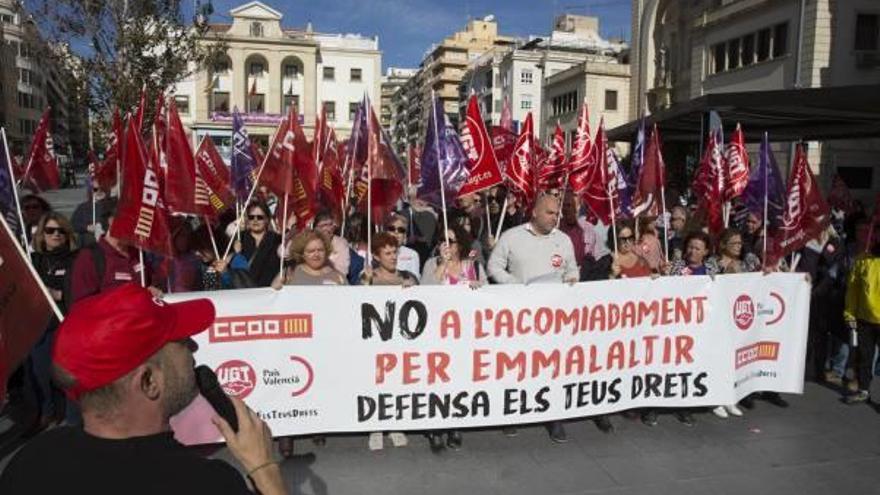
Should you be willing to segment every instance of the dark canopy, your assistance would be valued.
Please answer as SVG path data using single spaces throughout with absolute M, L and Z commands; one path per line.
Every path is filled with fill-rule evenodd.
M 700 141 L 703 116 L 711 110 L 718 111 L 725 124 L 725 129 L 731 129 L 736 122 L 741 123 L 747 140 L 753 141 L 760 140 L 764 132 L 768 132 L 771 141 L 826 140 L 880 137 L 880 84 L 874 85 L 846 86 L 816 88 L 708 94 L 647 116 L 647 127 L 657 123 L 664 141 Z M 633 141 L 638 128 L 638 120 L 607 131 L 611 141 Z

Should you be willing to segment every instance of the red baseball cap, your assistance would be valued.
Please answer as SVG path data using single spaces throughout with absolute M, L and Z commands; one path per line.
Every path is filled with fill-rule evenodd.
M 168 303 L 156 298 L 147 290 L 134 283 L 128 283 L 110 290 L 84 299 L 73 306 L 59 328 L 52 353 L 53 362 L 74 377 L 77 383 L 74 388 L 66 391 L 68 396 L 76 400 L 81 394 L 108 385 L 136 368 L 170 342 L 184 340 L 207 329 L 215 320 L 215 307 L 209 299 L 198 299 L 176 303 Z

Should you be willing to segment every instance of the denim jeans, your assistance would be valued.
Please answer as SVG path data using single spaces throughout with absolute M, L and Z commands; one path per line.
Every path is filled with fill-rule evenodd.
M 831 335 L 831 351 L 828 359 L 827 366 L 829 368 L 839 377 L 844 377 L 846 372 L 847 363 L 850 355 L 850 347 L 849 342 L 845 341 L 834 335 Z

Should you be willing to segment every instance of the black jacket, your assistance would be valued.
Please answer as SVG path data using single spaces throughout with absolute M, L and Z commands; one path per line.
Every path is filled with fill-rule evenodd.
M 258 247 L 255 240 L 248 231 L 241 234 L 242 254 L 248 261 L 250 274 L 256 287 L 266 287 L 270 286 L 275 276 L 279 273 L 280 267 L 280 261 L 277 254 L 277 249 L 281 241 L 280 235 L 273 232 L 267 232 Z

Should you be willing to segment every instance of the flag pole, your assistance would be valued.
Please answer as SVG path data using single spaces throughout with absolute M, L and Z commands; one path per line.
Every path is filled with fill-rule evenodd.
M 367 171 L 367 202 L 366 206 L 367 214 L 367 239 L 366 268 L 372 269 L 372 255 L 371 251 L 372 247 L 372 212 L 372 161 L 369 150 L 369 140 L 370 138 L 372 115 L 366 115 L 368 105 L 368 101 L 365 97 L 363 105 L 367 128 L 367 140 L 368 138 L 366 163 Z
M 663 176 L 664 181 L 661 184 L 660 192 L 661 196 L 662 216 L 664 224 L 664 254 L 665 260 L 668 264 L 669 259 L 668 252 L 669 246 L 668 242 L 669 240 L 668 236 L 668 232 L 670 224 L 667 214 L 665 198 L 665 169 L 664 171 Z
M 495 242 L 497 243 L 499 239 L 502 232 L 502 228 L 505 218 L 508 206 L 508 194 L 505 187 L 505 198 L 502 207 L 495 238 Z
M 138 247 L 139 255 L 139 259 L 140 275 L 141 283 L 142 287 L 146 288 L 146 284 L 145 277 L 146 268 L 144 262 L 144 255 L 143 248 Z
M 249 205 L 257 188 L 266 162 L 271 154 L 272 149 L 278 137 L 281 127 L 280 125 L 276 130 L 268 151 L 264 157 L 253 183 L 244 205 L 238 215 L 236 227 L 239 233 L 235 234 L 240 237 L 241 224 L 243 221 L 243 217 L 246 213 L 248 203 Z M 236 236 L 233 236 L 227 244 L 224 254 L 224 260 L 228 255 Z
M 443 217 L 444 231 L 444 236 L 447 248 L 449 245 L 447 209 L 445 191 L 445 186 L 442 175 L 441 166 L 440 148 L 439 144 L 440 136 L 439 122 L 436 110 L 437 103 L 435 94 L 432 88 L 432 110 L 435 129 L 435 140 L 434 145 L 437 158 L 437 165 L 438 179 L 441 195 L 441 204 Z
M 288 215 L 288 206 L 289 194 L 285 191 L 283 207 L 284 208 L 282 217 L 283 219 L 281 229 L 281 240 L 280 244 L 282 253 L 281 254 L 279 264 L 279 274 L 282 284 L 284 283 L 284 264 L 286 252 L 284 241 L 285 241 L 285 234 L 287 229 Z
M 762 250 L 762 263 L 766 268 L 767 254 L 768 212 L 769 169 L 770 165 L 769 155 L 768 157 L 764 157 L 765 164 L 764 191 L 763 219 L 762 226 L 763 247 Z M 766 131 L 763 145 L 764 149 L 764 153 L 770 154 L 769 141 Z
M 491 222 L 491 218 L 488 205 L 488 191 L 483 194 L 483 199 L 484 207 L 486 214 L 486 229 L 485 229 L 487 236 L 491 235 L 492 229 Z
M 204 217 L 205 224 L 207 228 L 216 260 L 220 260 L 219 252 L 215 237 L 210 222 L 209 218 L 206 214 Z
M 26 228 L 22 213 L 18 193 L 18 189 L 15 183 L 15 179 L 11 158 L 9 152 L 9 148 L 5 128 L 0 128 L 0 135 L 2 135 L 3 144 L 5 152 L 9 177 L 20 225 L 20 232 L 22 239 L 22 246 L 26 252 L 30 253 L 30 248 L 27 239 Z
M 614 250 L 616 256 L 618 253 L 618 246 L 616 222 L 616 217 L 612 192 L 609 187 L 607 176 L 607 166 L 608 146 L 607 139 L 603 136 L 605 147 L 605 156 L 600 169 L 601 176 L 604 187 L 608 196 L 611 218 Z M 604 125 L 601 129 L 604 136 Z
M 353 186 L 354 164 L 354 158 L 356 155 L 356 145 L 359 137 L 360 129 L 360 125 L 358 125 L 354 130 L 354 138 L 349 138 L 349 148 L 347 155 L 348 169 L 346 189 L 346 193 L 343 199 L 342 212 L 341 233 L 344 238 L 345 235 L 345 230 L 348 213 L 351 191 Z

